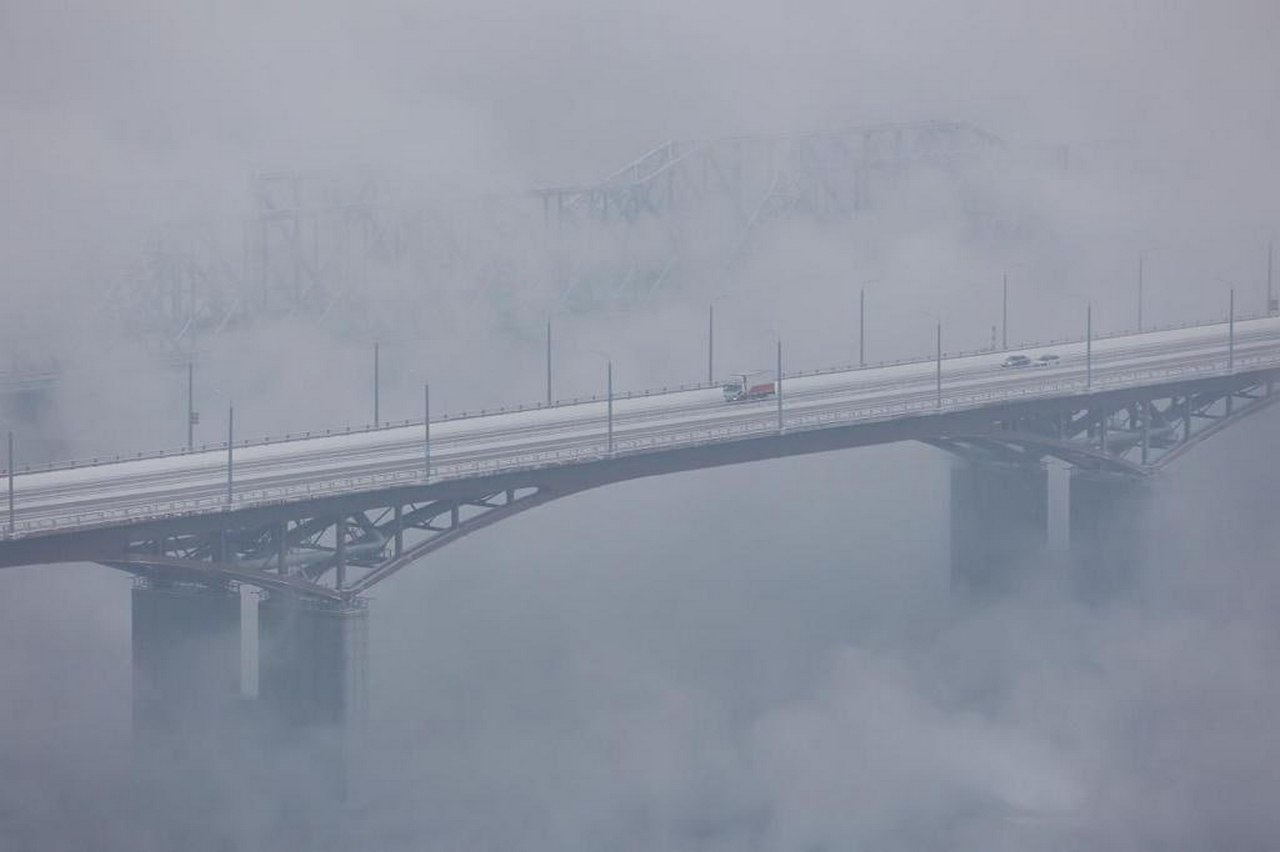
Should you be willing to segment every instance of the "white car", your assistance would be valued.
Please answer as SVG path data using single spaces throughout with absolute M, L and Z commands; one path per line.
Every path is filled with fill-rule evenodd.
M 1018 368 L 1030 366 L 1032 363 L 1031 359 L 1026 355 L 1020 354 L 1014 354 L 1005 358 L 1001 365 L 1004 368 Z
M 1043 353 L 1034 362 L 1036 367 L 1052 367 L 1059 365 L 1060 359 L 1058 355 L 1051 353 Z

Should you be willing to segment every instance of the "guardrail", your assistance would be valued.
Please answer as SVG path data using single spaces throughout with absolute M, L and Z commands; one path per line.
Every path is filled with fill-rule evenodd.
M 434 484 L 502 473 L 522 472 L 609 459 L 607 436 L 573 439 L 572 445 L 555 448 L 433 459 L 429 484 L 424 474 L 421 455 L 381 462 L 392 469 L 346 475 L 300 484 L 255 488 L 251 485 L 233 495 L 229 505 L 223 487 L 211 486 L 199 496 L 161 502 L 123 503 L 117 508 L 24 519 L 2 533 L 5 540 L 52 533 L 266 507 L 401 485 Z M 1056 398 L 1084 391 L 1095 392 L 1145 386 L 1166 380 L 1218 376 L 1266 368 L 1280 368 L 1280 353 L 1264 355 L 1237 355 L 1231 363 L 1225 356 L 1179 367 L 1140 367 L 1096 373 L 1091 381 L 1081 376 L 1023 383 L 1011 388 L 944 390 L 940 403 L 934 390 L 922 390 L 907 400 L 890 404 L 826 404 L 809 401 L 801 410 L 783 411 L 782 431 L 787 434 L 979 409 L 1001 402 Z M 778 433 L 777 413 L 768 410 L 753 418 L 720 424 L 669 429 L 638 436 L 615 433 L 613 458 L 728 442 Z M 804 408 L 824 409 L 807 413 Z

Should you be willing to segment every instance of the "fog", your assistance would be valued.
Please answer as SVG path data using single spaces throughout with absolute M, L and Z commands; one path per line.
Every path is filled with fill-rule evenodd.
M 186 434 L 185 359 L 196 361 L 197 442 L 219 440 L 228 404 L 249 436 L 369 423 L 373 343 L 382 345 L 382 419 L 420 417 L 421 383 L 431 381 L 434 413 L 540 401 L 545 324 L 552 322 L 556 398 L 602 393 L 606 358 L 626 391 L 705 380 L 707 306 L 715 305 L 716 373 L 769 364 L 779 338 L 790 370 L 856 362 L 859 291 L 866 291 L 869 361 L 929 356 L 938 320 L 949 352 L 990 347 L 1008 276 L 1011 342 L 1080 337 L 1087 303 L 1101 334 L 1135 327 L 1137 262 L 1143 257 L 1146 326 L 1226 317 L 1230 289 L 1242 314 L 1265 310 L 1267 248 L 1280 217 L 1280 8 L 1271 3 L 814 2 L 798 6 L 540 1 L 223 4 L 205 10 L 158 2 L 9 3 L 0 14 L 0 372 L 56 369 L 48 397 L 0 407 L 25 464 L 180 446 Z M 41 566 L 0 571 L 0 849 L 391 850 L 1262 849 L 1280 837 L 1277 655 L 1276 417 L 1273 409 L 1200 446 L 1154 482 L 1131 587 L 1105 600 L 1081 600 L 1060 554 L 1028 554 L 1010 594 L 981 602 L 952 595 L 949 574 L 949 458 L 928 446 L 900 444 L 633 481 L 554 502 L 451 545 L 376 588 L 371 605 L 369 722 L 351 753 L 346 795 L 334 795 L 322 766 L 336 748 L 323 734 L 268 738 L 193 716 L 184 749 L 161 760 L 136 749 L 130 715 L 130 578 L 95 565 Z M 781 217 L 753 230 L 710 202 L 683 219 L 551 232 L 528 189 L 592 185 L 663 143 L 932 120 L 965 122 L 1002 140 L 960 169 L 912 169 L 854 218 Z M 426 222 L 399 255 L 328 265 L 314 301 L 244 319 L 243 225 L 256 214 L 253 175 L 276 171 L 376 175 L 388 222 Z M 146 260 L 195 245 L 232 271 L 196 279 L 204 307 L 161 317 Z M 634 283 L 675 254 L 673 272 L 649 290 Z

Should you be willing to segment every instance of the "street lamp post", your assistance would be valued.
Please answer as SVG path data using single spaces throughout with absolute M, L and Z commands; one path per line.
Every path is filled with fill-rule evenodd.
M 1086 305 L 1086 389 L 1091 389 L 1092 381 L 1092 361 L 1091 357 L 1092 339 L 1092 312 L 1091 301 Z
M 194 373 L 193 361 L 189 360 L 187 374 L 187 400 L 188 404 L 187 413 L 187 435 L 186 448 L 188 452 L 192 452 L 194 445 L 194 427 L 198 421 L 198 416 L 194 408 L 193 385 L 193 371 Z
M 865 287 L 860 289 L 859 313 L 859 367 L 865 367 Z
M 1273 294 L 1272 276 L 1273 268 L 1273 253 L 1274 243 L 1268 243 L 1267 268 L 1267 314 L 1269 317 L 1277 315 L 1280 311 L 1280 304 L 1278 304 Z
M 230 405 L 228 411 L 227 470 L 226 503 L 229 510 L 231 508 L 233 500 L 233 455 L 234 433 L 234 406 Z
M 783 411 L 783 391 L 782 380 L 783 376 L 782 363 L 782 343 L 779 336 L 776 345 L 776 393 L 777 427 L 778 433 L 782 434 L 784 430 Z
M 876 283 L 880 280 L 874 278 L 863 281 L 860 288 L 859 299 L 859 343 L 858 347 L 859 357 L 859 367 L 865 367 L 866 363 L 865 354 L 865 293 L 867 285 Z
M 376 341 L 374 345 L 373 396 L 373 424 L 376 429 L 380 422 L 380 345 Z
M 613 382 L 612 359 L 607 360 L 607 426 L 608 430 L 607 445 L 608 456 L 612 458 L 614 454 L 613 409 Z
M 8 493 L 8 515 L 9 519 L 8 530 L 10 537 L 16 532 L 15 522 L 15 484 L 14 479 L 15 475 L 14 464 L 14 433 L 9 430 L 7 438 Z
M 1234 372 L 1234 287 L 1229 290 L 1229 315 L 1228 330 L 1229 334 L 1228 345 L 1228 372 Z
M 942 406 L 942 325 L 939 319 L 936 328 L 936 408 L 941 410 Z
M 714 306 L 709 304 L 708 313 L 707 375 L 707 382 L 709 387 L 714 384 L 714 362 L 713 358 L 714 352 Z
M 548 407 L 552 405 L 552 331 L 550 319 L 548 320 L 546 326 L 545 352 L 546 372 L 546 404 Z
M 429 383 L 424 383 L 424 481 L 429 483 L 430 479 L 431 469 L 430 436 L 430 406 Z
M 1137 294 L 1137 331 L 1141 334 L 1143 330 L 1144 274 L 1144 260 L 1145 252 L 1139 252 L 1138 263 Z
M 1002 351 L 1007 351 L 1008 347 L 1008 275 L 1006 271 L 1003 276 L 1002 283 L 1002 310 L 1001 339 Z

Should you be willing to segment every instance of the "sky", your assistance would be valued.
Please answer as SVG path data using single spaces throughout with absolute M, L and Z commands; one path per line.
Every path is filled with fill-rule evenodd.
M 558 396 L 598 392 L 606 349 L 621 387 L 663 386 L 702 378 L 706 304 L 715 302 L 720 363 L 756 365 L 780 335 L 797 369 L 850 361 L 858 289 L 868 289 L 872 359 L 925 354 L 938 316 L 954 349 L 986 346 L 1007 273 L 1015 341 L 1079 335 L 1085 301 L 1105 331 L 1132 326 L 1136 257 L 1144 254 L 1149 324 L 1222 317 L 1232 286 L 1245 310 L 1260 309 L 1267 247 L 1280 217 L 1280 6 L 1266 2 L 806 2 L 785 5 L 581 0 L 172 4 L 3 0 L 0 16 L 0 369 L 58 359 L 65 374 L 46 410 L 8 412 L 28 460 L 175 446 L 183 439 L 181 382 L 129 328 L 137 297 L 120 286 L 161 233 L 236 225 L 252 208 L 250 176 L 263 170 L 375 168 L 464 247 L 456 272 L 403 264 L 354 279 L 335 316 L 277 318 L 202 344 L 198 389 L 208 424 L 232 400 L 250 435 L 363 421 L 372 341 L 382 339 L 388 416 L 412 417 L 425 379 L 446 411 L 541 397 L 541 329 L 555 323 Z M 0 769 L 0 844 L 18 849 L 298 849 L 351 847 L 398 849 L 1250 849 L 1275 845 L 1275 630 L 1275 416 L 1263 415 L 1191 454 L 1153 488 L 1134 589 L 1112 601 L 1078 601 L 1053 559 L 1028 554 L 1025 587 L 994 603 L 961 603 L 948 594 L 948 458 L 927 447 L 892 446 L 630 483 L 556 503 L 473 536 L 378 588 L 371 610 L 371 732 L 359 755 L 359 792 L 342 808 L 323 807 L 310 762 L 330 744 L 231 738 L 166 763 L 130 751 L 129 579 L 94 566 L 6 570 L 0 577 Z M 539 230 L 499 230 L 461 201 L 597 181 L 662 142 L 925 120 L 964 121 L 1001 137 L 1010 154 L 953 178 L 930 173 L 904 182 L 872 214 L 849 223 L 779 222 L 734 269 L 704 268 L 639 306 L 575 310 L 558 304 Z M 604 266 L 660 236 L 589 231 L 567 249 Z M 1023 229 L 975 240 L 960 202 L 974 196 Z

